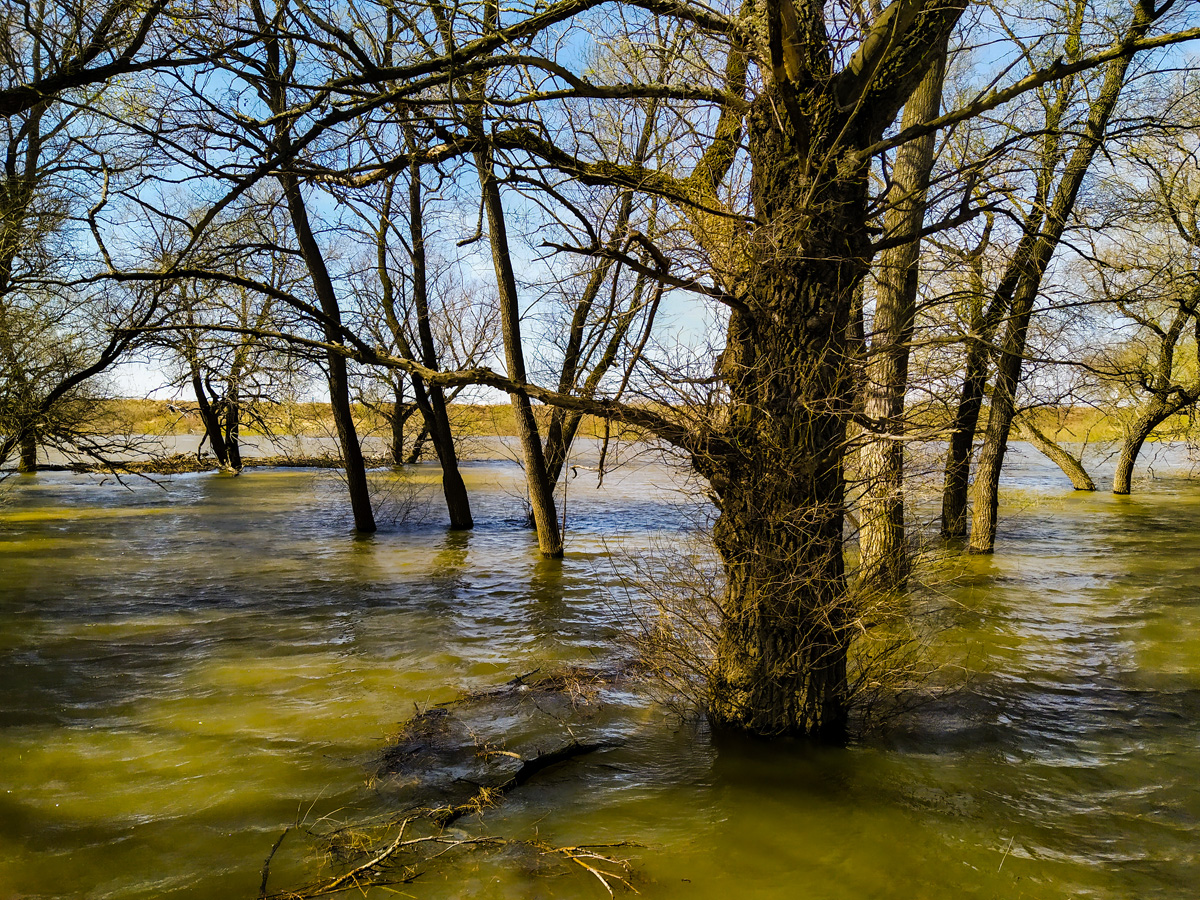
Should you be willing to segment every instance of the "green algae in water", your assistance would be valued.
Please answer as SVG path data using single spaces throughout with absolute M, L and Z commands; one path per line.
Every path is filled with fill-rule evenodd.
M 282 471 L 173 479 L 166 498 L 158 487 L 104 485 L 62 473 L 16 483 L 0 516 L 0 760 L 0 897 L 227 897 L 256 895 L 263 859 L 283 828 L 299 819 L 313 826 L 356 821 L 392 811 L 370 781 L 387 736 L 415 710 L 559 661 L 594 665 L 611 654 L 620 619 L 606 543 L 619 529 L 635 544 L 683 527 L 654 466 L 619 473 L 600 491 L 572 492 L 568 559 L 550 571 L 520 526 L 519 471 L 503 464 L 467 467 L 479 527 L 470 535 L 447 535 L 434 497 L 425 522 L 398 525 L 365 541 L 353 539 L 337 482 L 330 474 Z M 951 618 L 934 651 L 977 670 L 966 689 L 919 710 L 888 735 L 841 752 L 788 743 L 719 740 L 631 693 L 615 694 L 595 725 L 615 745 L 526 787 L 461 831 L 564 844 L 633 840 L 634 885 L 648 898 L 692 898 L 1191 897 L 1200 881 L 1200 749 L 1195 738 L 1200 706 L 1200 504 L 1188 482 L 1156 482 L 1144 497 L 1076 496 L 1048 470 L 1026 460 L 1017 468 L 994 559 L 969 559 L 933 599 Z M 404 890 L 421 897 L 598 897 L 604 890 L 590 876 L 546 878 L 522 855 L 469 854 Z M 287 840 L 272 865 L 272 887 L 302 884 L 317 872 L 303 842 Z M 547 725 L 547 747 L 563 736 Z

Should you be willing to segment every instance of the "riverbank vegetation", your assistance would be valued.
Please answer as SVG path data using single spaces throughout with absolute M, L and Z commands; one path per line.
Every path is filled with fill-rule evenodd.
M 94 412 L 97 432 L 112 435 L 141 435 L 162 436 L 203 434 L 205 426 L 194 401 L 117 398 L 97 399 Z M 1117 410 L 1100 406 L 1083 405 L 1071 407 L 1034 406 L 1023 412 L 1023 419 L 1058 443 L 1073 444 L 1088 442 L 1107 445 L 1122 439 L 1126 432 Z M 244 429 L 247 434 L 320 437 L 333 434 L 333 417 L 328 403 L 315 402 L 271 403 L 275 411 L 270 430 Z M 517 424 L 509 404 L 451 403 L 447 408 L 455 436 L 497 438 L 514 436 Z M 1182 411 L 1159 423 L 1150 434 L 1149 440 L 1193 440 L 1192 418 Z M 355 404 L 352 409 L 357 426 L 369 434 L 379 434 L 392 425 L 390 417 L 374 403 Z M 932 403 L 922 408 L 912 403 L 906 415 L 921 428 L 935 433 L 944 429 L 949 421 Z M 593 439 L 604 437 L 605 423 L 602 418 L 586 414 L 581 421 L 578 434 Z M 552 408 L 537 405 L 535 415 L 544 428 L 551 422 Z M 411 441 L 419 431 L 420 425 L 409 420 L 405 422 Z M 643 437 L 635 428 L 624 432 L 630 440 Z
M 32 471 L 45 447 L 101 463 L 130 449 L 124 430 L 101 426 L 121 363 L 151 359 L 178 401 L 175 423 L 151 416 L 146 430 L 169 429 L 194 416 L 218 465 L 239 471 L 243 433 L 325 431 L 335 437 L 356 532 L 377 530 L 363 435 L 387 431 L 392 463 L 408 463 L 417 444 L 436 457 L 451 530 L 476 524 L 456 441 L 475 428 L 517 437 L 530 521 L 544 558 L 563 556 L 563 491 L 576 438 L 596 434 L 603 474 L 614 429 L 630 429 L 686 461 L 716 512 L 711 528 L 720 586 L 704 694 L 706 715 L 720 730 L 846 740 L 856 642 L 873 627 L 870 597 L 904 590 L 914 562 L 905 446 L 944 444 L 941 535 L 973 554 L 996 551 L 1000 482 L 1010 440 L 1023 435 L 1083 490 L 1096 487 L 1071 441 L 1118 438 L 1117 493 L 1129 493 L 1138 453 L 1153 433 L 1187 420 L 1200 398 L 1195 149 L 1200 120 L 1192 61 L 1200 30 L 1194 5 L 1167 0 L 1073 0 L 1005 5 L 958 0 L 894 0 L 890 4 L 559 0 L 548 3 L 199 3 L 26 3 L 5 20 L 0 248 L 0 460 Z M 503 423 L 470 404 L 484 387 L 509 395 Z M 301 415 L 315 385 L 326 403 L 313 422 Z

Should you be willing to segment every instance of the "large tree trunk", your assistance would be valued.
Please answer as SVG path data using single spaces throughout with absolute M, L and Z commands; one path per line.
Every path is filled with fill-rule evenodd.
M 800 734 L 837 742 L 845 737 L 849 708 L 848 657 L 859 609 L 855 594 L 847 590 L 843 553 L 845 433 L 854 408 L 858 355 L 852 319 L 857 289 L 870 261 L 867 191 L 869 156 L 860 150 L 878 140 L 924 77 L 965 5 L 959 1 L 896 0 L 882 11 L 844 70 L 833 79 L 818 6 L 767 2 L 763 8 L 772 49 L 769 79 L 747 114 L 754 229 L 743 239 L 732 233 L 741 265 L 725 278 L 733 299 L 726 346 L 717 369 L 729 392 L 729 411 L 717 440 L 698 442 L 692 451 L 695 467 L 710 480 L 719 512 L 713 536 L 727 579 L 711 690 L 710 715 L 715 725 L 764 734 Z M 710 153 L 697 170 L 706 178 L 715 159 Z M 741 144 L 737 132 L 725 131 L 732 149 Z
M 711 714 L 716 724 L 763 734 L 805 734 L 836 742 L 844 736 L 848 710 L 847 658 L 853 612 L 845 581 L 843 550 L 845 436 L 854 397 L 849 332 L 854 293 L 868 261 L 865 166 L 844 160 L 837 174 L 822 170 L 816 183 L 798 176 L 825 147 L 813 148 L 803 130 L 781 131 L 774 106 L 794 109 L 799 98 L 785 84 L 768 91 L 752 108 L 750 134 L 755 211 L 765 225 L 756 233 L 744 282 L 745 310 L 732 313 L 720 373 L 732 391 L 727 455 L 712 461 L 697 455 L 696 465 L 713 483 L 720 513 L 713 534 L 726 573 L 725 623 L 719 644 Z
M 903 145 L 897 152 L 892 181 L 893 203 L 884 219 L 885 239 L 905 242 L 880 254 L 878 265 L 878 287 L 864 390 L 864 414 L 872 430 L 859 454 L 866 485 L 860 504 L 860 584 L 871 589 L 904 588 L 911 565 L 905 534 L 903 471 L 904 455 L 904 405 L 919 275 L 920 237 L 933 158 L 934 137 L 932 133 Z M 901 129 L 923 124 L 938 116 L 946 61 L 944 52 L 938 57 L 906 105 Z

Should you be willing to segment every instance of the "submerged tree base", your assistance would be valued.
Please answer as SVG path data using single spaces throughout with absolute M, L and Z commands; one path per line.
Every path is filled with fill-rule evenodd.
M 936 585 L 947 577 L 932 554 L 917 554 L 908 589 L 884 590 L 851 583 L 842 595 L 840 613 L 845 618 L 844 643 L 822 656 L 801 657 L 799 648 L 779 657 L 790 665 L 790 673 L 779 671 L 757 690 L 781 692 L 776 697 L 754 697 L 752 681 L 729 679 L 730 663 L 722 657 L 729 631 L 728 595 L 722 563 L 706 532 L 700 530 L 688 541 L 673 537 L 672 543 L 621 556 L 620 570 L 627 585 L 623 640 L 637 651 L 649 690 L 657 690 L 657 699 L 681 715 L 705 715 L 714 732 L 764 738 L 791 737 L 829 745 L 853 743 L 882 730 L 914 707 L 944 695 L 946 688 L 930 686 L 943 680 L 944 666 L 933 659 L 928 649 L 943 626 Z M 815 627 L 797 636 L 792 646 L 821 650 L 818 631 L 829 619 L 814 615 Z M 811 678 L 832 666 L 831 678 L 845 686 L 841 693 L 811 687 Z M 805 700 L 810 696 L 836 699 L 823 709 L 805 710 Z M 761 711 L 781 709 L 788 714 L 772 718 Z M 790 620 L 795 628 L 803 623 L 798 617 Z

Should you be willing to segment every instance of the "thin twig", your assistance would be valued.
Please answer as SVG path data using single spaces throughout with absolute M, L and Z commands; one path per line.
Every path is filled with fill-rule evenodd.
M 1015 835 L 1010 838 L 1008 846 L 1006 849 L 999 866 L 998 867 L 997 872 L 999 872 L 1007 858 L 1010 852 L 1015 841 Z
M 261 871 L 261 881 L 260 885 L 259 898 L 264 898 L 267 894 L 267 887 L 271 861 L 281 845 L 283 841 L 293 826 L 289 825 L 283 831 L 276 840 L 273 845 L 263 864 Z
M 321 888 L 322 893 L 334 890 L 360 874 L 379 865 L 385 861 L 399 849 L 403 842 L 404 832 L 410 820 L 406 819 L 400 823 L 400 831 L 395 841 L 384 851 L 376 857 L 328 883 Z

